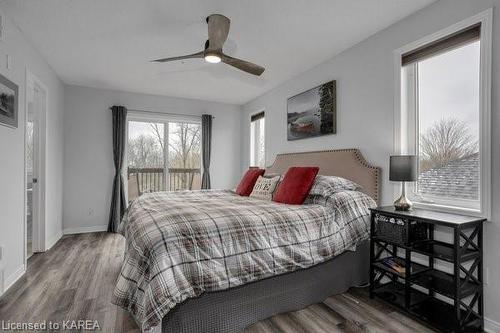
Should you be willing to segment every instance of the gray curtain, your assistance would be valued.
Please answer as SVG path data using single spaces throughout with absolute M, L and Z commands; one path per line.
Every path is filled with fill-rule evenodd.
M 211 146 L 212 126 L 212 115 L 203 114 L 202 117 L 202 149 L 203 169 L 202 182 L 201 189 L 211 189 L 210 174 L 209 170 L 210 166 Z
M 112 194 L 108 227 L 108 232 L 116 232 L 126 208 L 126 204 L 124 182 L 122 175 L 122 168 L 124 157 L 126 134 L 126 121 L 127 109 L 122 106 L 111 106 L 112 116 L 113 153 L 113 155 L 115 170 L 115 174 L 113 183 Z

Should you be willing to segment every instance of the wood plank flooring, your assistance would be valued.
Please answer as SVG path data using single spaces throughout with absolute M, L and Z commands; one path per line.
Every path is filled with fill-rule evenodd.
M 102 332 L 139 332 L 137 325 L 129 314 L 110 302 L 116 278 L 119 272 L 123 256 L 124 246 L 124 239 L 119 235 L 103 233 L 90 233 L 63 237 L 52 249 L 42 254 L 35 254 L 29 259 L 27 273 L 0 298 L 0 321 L 21 322 L 40 322 L 44 321 L 59 322 L 66 320 L 97 320 Z M 319 333 L 348 332 L 433 332 L 378 301 L 367 298 L 366 290 L 353 288 L 347 293 L 330 297 L 322 303 L 312 305 L 302 310 L 278 315 L 261 321 L 247 328 L 243 333 L 298 333 L 315 332 Z

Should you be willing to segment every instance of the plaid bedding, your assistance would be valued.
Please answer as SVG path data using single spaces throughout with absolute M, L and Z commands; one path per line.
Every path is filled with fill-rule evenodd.
M 146 194 L 135 200 L 129 208 L 120 226 L 120 232 L 126 237 L 126 250 L 123 265 L 115 287 L 113 302 L 129 311 L 144 330 L 160 324 L 163 317 L 178 304 L 189 298 L 198 296 L 205 292 L 223 290 L 250 282 L 312 266 L 327 260 L 354 246 L 360 241 L 367 238 L 369 230 L 368 208 L 375 206 L 375 201 L 358 191 L 339 192 L 328 198 L 317 197 L 309 198 L 306 205 L 287 205 L 253 198 L 237 196 L 233 191 L 219 190 L 204 191 L 162 192 Z

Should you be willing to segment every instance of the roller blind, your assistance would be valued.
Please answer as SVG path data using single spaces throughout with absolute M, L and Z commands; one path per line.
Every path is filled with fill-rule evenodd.
M 251 122 L 257 121 L 258 120 L 264 118 L 264 112 L 260 112 L 251 116 Z
M 459 31 L 453 34 L 413 50 L 402 55 L 402 64 L 403 66 L 420 61 L 461 46 L 471 43 L 480 39 L 481 29 L 481 25 L 480 23 Z

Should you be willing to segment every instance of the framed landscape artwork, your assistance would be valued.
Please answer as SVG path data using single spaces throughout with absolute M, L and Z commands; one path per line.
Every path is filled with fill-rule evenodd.
M 14 83 L 6 78 L 0 74 L 0 125 L 4 125 L 9 127 L 16 128 L 18 127 L 18 86 Z
M 336 133 L 336 81 L 333 80 L 289 98 L 287 102 L 287 135 L 288 141 L 327 135 Z

